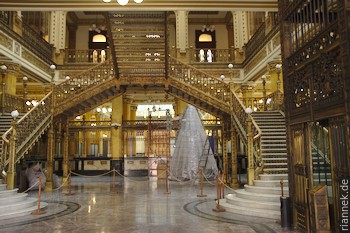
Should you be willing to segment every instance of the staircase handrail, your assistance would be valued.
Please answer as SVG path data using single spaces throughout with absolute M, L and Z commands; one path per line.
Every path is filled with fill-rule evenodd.
M 110 60 L 106 60 L 106 62 L 98 64 L 92 67 L 73 76 L 59 84 L 54 86 L 54 103 L 55 108 L 58 106 L 70 101 L 76 96 L 87 90 L 91 86 L 100 84 L 104 82 L 115 78 L 115 73 L 113 68 L 112 68 Z
M 318 150 L 318 155 L 319 155 L 323 158 L 326 163 L 330 165 L 331 164 L 330 159 L 326 157 L 325 153 L 322 151 Z M 311 145 L 313 149 L 317 149 L 319 148 L 316 144 L 312 142 Z
M 52 115 L 51 111 L 52 103 L 52 92 L 49 92 L 44 98 L 40 100 L 38 105 L 34 107 L 16 122 L 16 155 L 15 162 L 17 163 L 24 155 L 27 150 L 34 144 L 36 139 L 42 134 L 49 124 L 50 116 Z M 2 161 L 3 168 L 9 163 L 9 156 L 7 147 L 8 147 L 10 142 L 9 137 L 13 131 L 13 127 L 10 127 L 2 136 L 3 146 L 6 148 L 3 148 Z
M 263 166 L 263 162 L 261 154 L 261 138 L 262 132 L 260 128 L 257 124 L 253 117 L 245 111 L 246 109 L 245 107 L 234 91 L 232 89 L 232 117 L 231 115 L 232 122 L 236 127 L 238 129 L 238 133 L 242 139 L 244 144 L 248 145 L 247 130 L 248 125 L 247 123 L 247 119 L 250 118 L 252 122 L 253 142 L 253 153 L 254 157 L 255 175 L 256 176 L 262 172 Z
M 220 79 L 210 74 L 198 69 L 195 67 L 185 63 L 172 56 L 169 56 L 169 76 L 174 77 L 178 81 L 186 85 L 190 84 L 192 88 L 199 90 L 206 94 L 211 93 L 210 97 L 216 99 L 220 101 L 226 105 L 229 105 L 230 101 L 230 89 L 229 85 Z M 175 70 L 175 65 L 178 64 L 187 69 L 181 69 L 181 73 L 177 73 Z

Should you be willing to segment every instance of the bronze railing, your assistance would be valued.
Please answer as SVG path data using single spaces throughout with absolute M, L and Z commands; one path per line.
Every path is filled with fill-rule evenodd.
M 201 49 L 194 48 L 190 48 L 189 50 L 190 58 L 190 62 L 192 63 L 196 62 L 211 63 L 233 63 L 234 61 L 234 49 L 211 49 L 211 55 L 212 53 L 210 60 L 208 60 L 208 49 L 203 49 L 204 55 L 202 59 L 200 53 L 201 53 Z
M 265 100 L 266 108 L 268 111 L 279 110 L 283 112 L 284 112 L 284 94 L 280 91 L 278 90 L 266 96 Z
M 64 62 L 67 63 L 75 63 L 73 64 L 80 63 L 100 63 L 110 59 L 111 55 L 111 54 L 110 50 L 96 49 L 88 49 L 82 50 L 70 49 L 66 49 L 65 52 L 65 58 Z
M 18 110 L 19 112 L 23 113 L 27 111 L 25 104 L 25 100 L 23 98 L 15 96 L 5 93 L 6 94 L 1 93 L 0 96 L 1 100 L 5 101 L 2 103 L 1 104 L 1 110 L 3 110 L 3 112 L 10 112 L 14 110 Z M 4 95 L 4 99 L 3 97 L 2 95 Z
M 231 119 L 232 117 L 232 122 L 235 126 L 244 144 L 248 146 L 253 147 L 254 162 L 255 172 L 255 177 L 262 172 L 263 168 L 263 162 L 261 152 L 261 134 L 262 134 L 261 130 L 253 118 L 246 112 L 246 108 L 238 97 L 235 92 L 232 92 L 232 112 Z M 249 125 L 247 123 L 250 117 L 252 124 L 253 145 L 248 145 L 248 139 L 247 134 Z
M 115 75 L 113 67 L 109 61 L 103 63 L 99 63 L 95 66 L 77 75 L 66 80 L 58 85 L 54 85 L 54 102 L 56 107 L 68 102 L 71 102 L 76 99 L 78 95 L 88 90 L 92 87 L 94 87 L 107 81 L 115 78 Z
M 205 95 L 209 96 L 210 98 L 214 98 L 220 101 L 224 105 L 228 107 L 231 100 L 230 97 L 230 93 L 231 93 L 229 85 L 224 82 L 218 78 L 217 78 L 194 67 L 184 63 L 170 56 L 169 61 L 170 62 L 169 69 L 169 76 L 175 79 L 185 85 L 189 85 L 191 88 L 199 90 Z M 222 110 L 225 111 L 225 109 Z
M 34 144 L 38 138 L 39 138 L 52 122 L 51 119 L 52 97 L 52 93 L 50 92 L 40 101 L 38 105 L 34 107 L 19 120 L 15 125 L 16 129 L 15 142 L 15 163 L 17 163 L 24 155 Z M 9 142 L 10 136 L 13 132 L 13 128 L 8 129 L 2 136 L 3 145 L 3 149 L 1 159 L 1 164 L 4 168 L 8 165 L 9 161 Z
M 46 61 L 51 61 L 53 56 L 53 45 L 52 45 L 48 42 L 38 33 L 29 26 L 24 22 L 22 20 L 22 37 L 24 41 L 24 45 L 30 45 L 30 47 L 37 56 L 44 59 Z

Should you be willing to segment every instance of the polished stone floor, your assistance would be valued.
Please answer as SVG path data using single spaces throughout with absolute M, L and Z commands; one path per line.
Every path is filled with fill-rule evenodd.
M 216 190 L 214 185 L 209 183 L 204 184 L 203 192 L 207 197 L 196 197 L 200 193 L 198 184 L 190 182 L 182 182 L 170 181 L 169 190 L 172 194 L 165 194 L 165 181 L 159 181 L 155 178 L 128 178 L 118 177 L 114 179 L 110 177 L 72 177 L 72 195 L 65 195 L 69 191 L 60 189 L 50 192 L 42 192 L 42 200 L 49 204 L 44 214 L 37 216 L 30 215 L 8 220 L 0 221 L 0 232 L 44 233 L 48 232 L 53 233 L 109 233 L 113 232 L 142 233 L 200 233 L 224 232 L 245 233 L 265 233 L 298 232 L 281 229 L 280 224 L 273 220 L 243 216 L 227 212 L 218 212 L 212 211 L 215 207 Z M 30 191 L 29 196 L 37 197 L 37 191 Z M 227 188 L 226 193 L 231 192 Z

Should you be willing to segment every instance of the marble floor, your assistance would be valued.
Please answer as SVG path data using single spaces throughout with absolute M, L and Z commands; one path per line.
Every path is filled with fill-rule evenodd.
M 60 189 L 49 192 L 42 192 L 42 201 L 49 203 L 44 214 L 37 216 L 31 215 L 0 221 L 0 232 L 44 233 L 48 232 L 53 233 L 109 233 L 113 232 L 142 233 L 200 233 L 228 232 L 241 233 L 265 233 L 298 232 L 282 229 L 278 221 L 261 218 L 249 217 L 226 212 L 218 212 L 212 211 L 215 207 L 216 190 L 214 184 L 204 183 L 203 193 L 208 197 L 196 197 L 200 193 L 198 184 L 190 182 L 182 182 L 170 181 L 169 190 L 171 194 L 165 194 L 165 181 L 154 178 L 128 178 L 118 177 L 114 179 L 110 177 L 72 177 L 72 195 L 66 195 L 68 191 Z M 28 196 L 37 197 L 37 191 L 30 191 Z M 224 191 L 228 193 L 232 190 L 228 189 Z

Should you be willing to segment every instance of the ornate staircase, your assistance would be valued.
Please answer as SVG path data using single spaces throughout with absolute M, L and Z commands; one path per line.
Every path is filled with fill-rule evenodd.
M 280 182 L 283 181 L 283 189 L 285 197 L 289 195 L 288 184 L 288 167 L 287 160 L 286 137 L 285 119 L 281 112 L 275 111 L 268 111 L 264 112 L 256 112 L 252 113 L 253 119 L 261 130 L 261 161 L 263 174 L 259 174 L 258 179 L 254 179 L 254 185 L 245 185 L 243 189 L 234 190 L 234 193 L 227 195 L 222 204 L 227 209 L 225 210 L 239 214 L 276 219 L 280 219 L 280 203 L 281 189 Z
M 39 105 L 33 108 L 31 112 L 24 116 L 19 125 L 21 130 L 17 132 L 21 140 L 17 140 L 16 161 L 19 161 L 35 142 L 40 135 L 44 133 L 53 122 L 52 118 L 61 117 L 70 118 L 88 111 L 124 93 L 129 90 L 138 91 L 147 89 L 163 91 L 223 119 L 226 126 L 234 125 L 242 140 L 246 142 L 247 116 L 244 111 L 244 107 L 235 94 L 231 92 L 229 85 L 218 78 L 213 76 L 171 57 L 167 53 L 166 12 L 110 12 L 108 16 L 109 27 L 111 40 L 110 44 L 113 62 L 107 61 L 53 87 L 53 91 L 44 98 Z M 259 152 L 264 174 L 259 175 L 259 179 L 254 181 L 254 186 L 246 186 L 244 190 L 239 190 L 234 194 L 227 196 L 226 204 L 244 207 L 250 205 L 250 211 L 260 203 L 263 209 L 270 205 L 274 206 L 270 211 L 276 211 L 277 201 L 279 207 L 279 182 L 282 177 L 287 185 L 287 167 L 284 117 L 278 112 L 252 113 L 254 122 L 255 132 L 262 132 L 257 134 L 260 147 Z M 2 160 L 6 166 L 8 162 L 8 154 Z M 5 136 L 7 141 L 11 132 L 10 128 Z M 279 214 L 274 212 L 271 216 L 275 217 Z M 38 125 L 34 130 L 29 126 Z M 245 211 L 237 210 L 241 215 Z M 287 187 L 284 192 L 288 193 Z M 29 132 L 25 128 L 30 128 Z
M 166 44 L 167 37 L 166 20 L 166 12 L 140 12 L 124 11 L 122 12 L 109 12 L 108 17 L 109 26 L 112 36 L 111 47 L 114 54 L 115 64 L 117 65 L 118 77 L 122 85 L 128 85 L 128 88 L 140 86 L 153 86 L 159 84 L 156 80 L 163 80 L 162 86 L 164 86 L 164 81 L 166 74 L 166 61 L 167 57 Z

